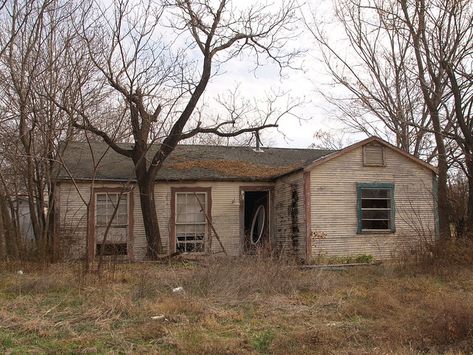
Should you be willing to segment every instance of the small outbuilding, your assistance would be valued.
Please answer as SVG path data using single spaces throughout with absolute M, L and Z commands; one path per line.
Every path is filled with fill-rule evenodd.
M 318 256 L 350 256 L 367 253 L 378 259 L 390 258 L 413 243 L 436 237 L 437 231 L 436 206 L 436 168 L 376 137 L 372 137 L 340 150 L 264 148 L 194 145 L 179 145 L 166 161 L 156 178 L 155 195 L 161 238 L 166 254 L 177 252 L 202 254 L 217 253 L 224 249 L 230 255 L 235 256 L 256 253 L 260 251 L 292 254 L 307 261 Z M 69 143 L 65 152 L 59 178 L 58 210 L 61 245 L 65 258 L 92 258 L 99 253 L 118 256 L 131 261 L 144 260 L 147 247 L 132 161 L 116 153 L 104 143 Z

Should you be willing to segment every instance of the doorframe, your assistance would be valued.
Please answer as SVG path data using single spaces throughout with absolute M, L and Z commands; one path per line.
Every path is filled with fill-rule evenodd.
M 245 192 L 249 192 L 268 191 L 268 230 L 269 242 L 270 250 L 272 250 L 274 239 L 272 235 L 272 231 L 274 230 L 273 222 L 274 190 L 274 185 L 253 185 L 255 186 L 247 185 L 249 186 L 244 185 L 239 187 L 239 211 L 240 219 L 239 223 L 240 227 L 240 256 L 245 255 L 245 234 L 244 236 L 245 222 L 244 220 L 245 216 L 245 200 L 244 198 Z

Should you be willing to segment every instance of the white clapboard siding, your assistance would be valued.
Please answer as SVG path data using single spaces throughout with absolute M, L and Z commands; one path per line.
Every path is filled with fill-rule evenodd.
M 435 230 L 435 217 L 432 188 L 433 182 L 433 172 L 396 152 L 385 147 L 385 167 L 371 167 L 363 166 L 362 148 L 360 147 L 314 168 L 310 173 L 311 195 L 312 256 L 323 255 L 336 256 L 363 254 L 370 254 L 378 258 L 388 258 L 394 255 L 400 250 L 406 248 L 410 243 L 420 239 L 433 237 Z M 388 234 L 357 234 L 357 183 L 395 183 L 395 203 L 396 209 L 395 220 L 396 232 Z
M 304 203 L 304 179 L 302 171 L 282 177 L 275 182 L 274 223 L 276 243 L 281 250 L 289 254 L 296 255 L 301 258 L 305 258 L 306 229 Z M 293 188 L 297 193 L 297 198 L 296 211 L 293 211 Z M 293 222 L 297 222 L 297 231 L 293 231 Z M 294 217 L 297 221 L 292 221 Z
M 171 187 L 211 187 L 212 217 L 213 224 L 228 254 L 235 256 L 239 255 L 241 251 L 240 234 L 240 199 L 239 192 L 240 186 L 267 186 L 267 183 L 238 182 L 204 182 L 194 183 L 165 183 L 157 182 L 155 190 L 155 200 L 162 241 L 165 251 L 169 250 L 169 243 L 171 207 Z M 86 205 L 81 201 L 80 194 L 87 201 L 89 200 L 90 184 L 86 183 L 77 183 L 79 193 L 72 183 L 62 182 L 60 186 L 60 225 L 62 245 L 62 249 L 65 257 L 74 259 L 86 257 L 86 228 L 87 224 L 86 211 Z M 146 254 L 146 240 L 140 205 L 138 189 L 134 185 L 133 194 L 134 207 L 133 212 L 134 221 L 133 236 L 133 246 L 134 260 L 143 260 Z M 104 184 L 96 183 L 94 187 L 119 187 L 123 185 L 110 183 Z M 212 245 L 214 251 L 221 250 L 217 241 L 214 237 Z
M 69 258 L 76 259 L 85 257 L 86 253 L 86 239 L 87 223 L 86 206 L 80 198 L 81 194 L 87 202 L 88 201 L 90 188 L 88 185 L 80 184 L 78 186 L 79 192 L 73 184 L 65 183 L 59 184 L 59 196 L 60 232 L 61 250 L 65 258 Z

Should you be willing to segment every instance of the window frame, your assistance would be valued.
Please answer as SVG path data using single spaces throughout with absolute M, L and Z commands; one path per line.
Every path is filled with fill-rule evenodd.
M 115 194 L 120 195 L 120 193 L 127 196 L 127 225 L 122 224 L 114 225 L 112 224 L 110 228 L 123 226 L 126 230 L 127 234 L 126 242 L 127 246 L 127 254 L 110 255 L 113 256 L 126 257 L 129 261 L 134 261 L 133 244 L 133 232 L 134 226 L 133 209 L 134 205 L 133 192 L 133 188 L 126 189 L 125 191 L 123 187 L 95 187 L 92 192 L 93 194 L 92 204 L 89 216 L 89 229 L 88 252 L 88 260 L 93 260 L 96 256 L 96 252 L 98 242 L 97 237 L 97 227 L 106 228 L 106 226 L 97 226 L 96 222 L 97 212 L 97 195 L 102 194 Z M 109 243 L 112 244 L 125 244 L 123 243 Z
M 395 225 L 395 187 L 394 183 L 357 183 L 356 187 L 357 193 L 357 234 L 386 234 L 395 233 L 396 230 Z M 367 189 L 378 190 L 386 190 L 390 191 L 390 228 L 386 229 L 362 229 L 362 217 L 363 213 L 362 202 L 362 191 Z
M 208 253 L 211 247 L 210 243 L 210 224 L 212 220 L 211 212 L 212 204 L 211 187 L 171 187 L 171 205 L 170 226 L 171 232 L 169 236 L 169 248 L 168 246 L 169 253 L 175 253 L 177 250 L 177 225 L 176 221 L 177 217 L 177 194 L 195 194 L 204 193 L 206 197 L 206 209 L 205 214 L 207 215 L 208 219 L 204 216 L 205 222 L 201 224 L 205 224 L 205 231 L 203 245 L 203 252 L 186 252 L 186 254 L 203 254 Z

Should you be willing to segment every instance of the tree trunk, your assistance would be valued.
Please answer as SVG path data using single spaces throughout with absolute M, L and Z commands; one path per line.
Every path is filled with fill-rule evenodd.
M 40 226 L 40 222 L 37 213 L 39 200 L 35 193 L 35 173 L 34 164 L 31 147 L 31 132 L 29 132 L 26 126 L 27 118 L 24 108 L 20 108 L 20 120 L 19 129 L 21 137 L 21 141 L 26 157 L 26 168 L 25 172 L 26 176 L 25 182 L 31 221 L 35 239 L 37 243 L 41 239 L 42 233 Z M 26 104 L 22 103 L 25 107 Z
M 58 259 L 58 249 L 57 244 L 58 238 L 57 221 L 56 219 L 58 206 L 56 206 L 56 185 L 51 182 L 48 198 L 48 203 L 49 209 L 46 217 L 47 219 L 47 226 L 48 234 L 47 232 L 48 247 L 49 257 L 51 262 L 56 262 Z
M 466 105 L 464 110 L 463 100 L 466 98 L 462 94 L 460 87 L 457 81 L 456 75 L 452 66 L 448 62 L 444 61 L 442 64 L 449 78 L 452 90 L 455 106 L 455 117 L 462 133 L 463 137 L 458 134 L 455 139 L 456 139 L 457 143 L 464 153 L 468 182 L 468 194 L 467 217 L 467 234 L 473 232 L 473 157 L 472 153 L 473 149 L 473 137 L 471 129 L 471 118 L 466 115 Z
M 438 165 L 438 197 L 439 234 L 441 238 L 450 238 L 449 213 L 449 207 L 447 189 L 447 174 L 448 166 L 444 139 L 439 114 L 439 107 L 442 101 L 444 87 L 442 83 L 443 77 L 442 71 L 435 73 L 429 68 L 436 65 L 436 58 L 432 58 L 429 50 L 429 43 L 426 38 L 425 34 L 426 12 L 425 1 L 421 1 L 415 5 L 415 9 L 418 23 L 416 28 L 412 20 L 409 8 L 414 5 L 406 0 L 400 1 L 404 16 L 404 20 L 408 26 L 409 32 L 412 37 L 414 51 L 417 64 L 417 72 L 419 83 L 426 106 L 432 121 L 437 149 Z M 430 87 L 429 80 L 426 79 L 429 77 L 434 86 Z
M 156 260 L 163 249 L 161 240 L 154 196 L 154 190 L 155 182 L 147 173 L 146 176 L 138 179 L 138 184 L 140 195 L 140 203 L 142 212 L 143 220 L 147 242 L 147 257 L 152 260 Z
M 467 153 L 466 157 L 466 165 L 468 173 L 468 197 L 467 214 L 466 235 L 469 237 L 473 237 L 473 155 Z
M 6 245 L 5 241 L 6 227 L 3 218 L 2 213 L 0 213 L 0 261 L 6 258 Z
M 439 227 L 439 233 L 441 238 L 446 239 L 450 238 L 449 211 L 450 211 L 448 197 L 448 190 L 447 183 L 448 179 L 447 172 L 448 168 L 446 151 L 444 141 L 441 132 L 440 122 L 438 114 L 438 111 L 431 110 L 431 117 L 434 128 L 436 144 L 438 153 L 438 205 Z
M 2 219 L 4 229 L 4 233 L 5 247 L 6 255 L 13 258 L 17 258 L 19 254 L 18 247 L 18 243 L 16 229 L 14 226 L 4 197 L 0 197 L 0 211 Z

